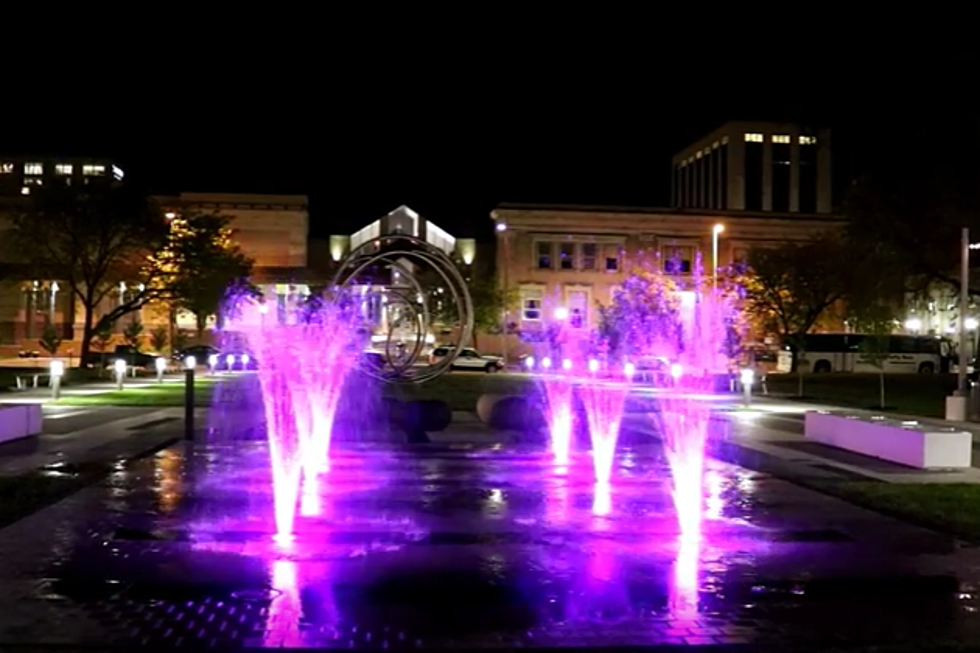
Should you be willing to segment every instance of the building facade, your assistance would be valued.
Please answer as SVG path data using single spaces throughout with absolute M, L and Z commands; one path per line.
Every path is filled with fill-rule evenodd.
M 833 211 L 830 131 L 811 132 L 791 123 L 747 122 L 729 122 L 685 148 L 672 158 L 672 205 L 679 208 L 787 213 L 826 214 Z
M 510 329 L 527 333 L 546 328 L 560 314 L 564 329 L 571 339 L 583 338 L 599 324 L 599 306 L 607 306 L 631 269 L 639 264 L 651 265 L 674 276 L 682 286 L 693 282 L 698 259 L 707 275 L 715 264 L 720 267 L 745 259 L 751 248 L 805 240 L 821 232 L 843 228 L 844 219 L 833 215 L 790 215 L 762 212 L 567 206 L 501 205 L 490 214 L 497 226 L 497 269 L 501 284 L 517 301 L 505 317 Z M 516 335 L 506 344 L 512 353 L 519 345 Z
M 111 160 L 103 159 L 61 157 L 57 158 L 43 157 L 5 157 L 0 154 L 0 197 L 8 197 L 28 196 L 37 188 L 58 183 L 76 186 L 108 180 L 113 181 L 122 181 L 125 175 L 122 169 Z

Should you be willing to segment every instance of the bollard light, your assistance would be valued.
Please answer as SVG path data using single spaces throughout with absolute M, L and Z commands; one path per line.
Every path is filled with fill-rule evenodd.
M 53 399 L 57 400 L 60 396 L 60 390 L 61 380 L 64 374 L 64 362 L 59 360 L 52 360 L 50 364 L 50 374 L 52 393 Z
M 535 361 L 534 357 L 530 356 L 528 356 L 525 360 L 525 367 L 529 370 L 533 369 L 534 365 L 535 365 Z
M 196 357 L 192 355 L 185 357 L 185 368 L 189 370 L 195 369 L 197 364 Z
M 158 383 L 162 383 L 163 379 L 163 375 L 166 369 L 167 365 L 166 360 L 162 357 L 157 357 L 155 360 L 155 365 L 157 373 Z
M 117 389 L 122 391 L 126 371 L 127 367 L 125 360 L 121 359 L 117 359 L 114 363 L 114 367 L 117 378 Z
M 599 368 L 599 361 L 595 359 L 590 359 L 588 363 L 588 370 L 592 373 L 598 372 Z
M 541 365 L 543 369 L 550 369 L 552 362 L 550 358 L 546 357 L 541 360 Z
M 572 369 L 572 361 L 569 359 L 564 359 L 562 362 L 562 366 L 563 370 L 568 371 Z
M 232 369 L 234 365 L 235 359 L 234 355 L 230 354 L 226 356 L 226 362 L 228 369 L 228 371 L 232 371 Z
M 250 361 L 250 356 L 247 354 L 243 354 L 241 358 L 241 361 L 243 366 L 243 370 L 246 369 Z
M 751 405 L 751 395 L 754 378 L 754 370 L 750 368 L 743 368 L 740 373 L 740 377 L 743 391 L 744 404 L 747 407 Z
M 218 361 L 218 356 L 215 354 L 211 354 L 208 358 L 208 365 L 211 373 L 213 373 L 217 365 Z
M 555 309 L 554 314 L 555 319 L 560 320 L 566 320 L 569 314 L 567 308 L 563 307 L 559 307 Z
M 670 368 L 670 373 L 672 377 L 675 381 L 681 378 L 683 374 L 683 367 L 678 363 L 673 363 Z
M 635 366 L 632 362 L 627 362 L 624 366 L 624 373 L 627 379 L 631 379 L 635 373 Z

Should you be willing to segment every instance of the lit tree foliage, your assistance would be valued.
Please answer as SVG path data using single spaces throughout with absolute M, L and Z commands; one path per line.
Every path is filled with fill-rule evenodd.
M 677 350 L 681 340 L 680 303 L 677 284 L 672 278 L 650 266 L 637 266 L 624 281 L 621 290 L 615 294 L 609 306 L 601 306 L 598 335 L 610 357 L 616 358 L 649 355 L 666 355 Z
M 110 325 L 123 316 L 160 297 L 166 285 L 160 278 L 164 275 L 152 256 L 166 241 L 166 226 L 158 208 L 147 198 L 126 187 L 99 185 L 72 187 L 57 185 L 36 190 L 25 210 L 14 218 L 13 227 L 5 237 L 25 271 L 35 278 L 56 279 L 65 283 L 82 310 L 83 322 L 81 358 L 87 357 L 98 324 Z M 96 313 L 105 298 L 116 297 L 120 300 L 97 320 Z M 119 297 L 120 282 L 126 284 L 127 292 Z
M 227 301 L 232 303 L 244 297 L 259 295 L 258 290 L 247 281 L 252 269 L 252 260 L 242 253 L 232 239 L 232 231 L 229 226 L 231 218 L 220 214 L 189 213 L 176 216 L 171 222 L 170 242 L 158 258 L 159 266 L 168 272 L 168 290 L 175 307 L 188 311 L 195 316 L 198 338 L 202 335 L 208 319 L 218 314 Z

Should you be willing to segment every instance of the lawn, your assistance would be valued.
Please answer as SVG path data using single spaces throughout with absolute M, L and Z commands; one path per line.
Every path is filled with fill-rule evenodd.
M 96 482 L 105 476 L 108 470 L 106 464 L 88 464 L 79 466 L 66 466 L 55 471 L 41 470 L 24 475 L 11 477 L 0 477 L 0 528 L 10 524 L 66 497 L 75 492 Z
M 530 376 L 510 374 L 494 374 L 463 372 L 451 372 L 421 385 L 385 386 L 384 395 L 404 400 L 428 400 L 433 399 L 447 402 L 454 411 L 475 411 L 478 399 L 485 394 L 523 395 L 532 391 L 536 381 Z
M 845 482 L 821 488 L 825 492 L 838 496 L 852 503 L 916 524 L 980 543 L 980 485 L 972 484 L 898 484 L 875 482 Z
M 944 417 L 945 399 L 955 388 L 956 380 L 954 375 L 934 374 L 895 374 L 886 376 L 886 410 L 929 417 Z M 801 400 L 853 408 L 879 408 L 879 376 L 875 374 L 805 374 L 804 379 L 804 396 Z M 770 374 L 767 378 L 769 392 L 778 395 L 796 396 L 798 389 L 798 376 L 794 374 Z
M 63 396 L 54 405 L 75 406 L 152 406 L 167 407 L 184 405 L 185 387 L 183 383 L 165 383 L 165 384 L 137 387 L 89 395 L 73 395 Z M 205 407 L 211 405 L 218 382 L 217 380 L 205 377 L 196 379 L 195 386 L 195 402 L 197 406 Z

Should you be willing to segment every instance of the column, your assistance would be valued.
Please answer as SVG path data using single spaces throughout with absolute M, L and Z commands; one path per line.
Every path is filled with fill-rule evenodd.
M 833 207 L 830 150 L 830 130 L 825 130 L 818 136 L 817 147 L 817 204 L 816 208 L 818 213 L 830 213 Z
M 744 210 L 745 206 L 745 149 L 744 138 L 732 134 L 729 140 L 727 149 L 728 165 L 728 177 L 725 181 L 728 186 L 728 197 L 727 208 L 734 210 Z
M 762 181 L 763 188 L 762 203 L 762 211 L 772 211 L 773 160 L 772 147 L 772 135 L 767 133 L 763 135 L 764 140 L 763 144 Z
M 798 212 L 800 209 L 799 197 L 800 191 L 800 136 L 798 132 L 794 132 L 791 136 L 791 154 L 790 159 L 791 163 L 790 178 L 790 199 L 789 208 L 790 212 Z

